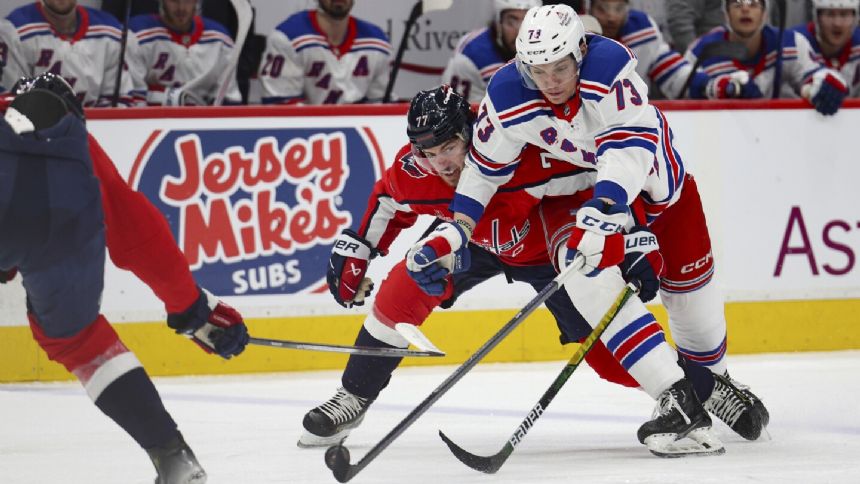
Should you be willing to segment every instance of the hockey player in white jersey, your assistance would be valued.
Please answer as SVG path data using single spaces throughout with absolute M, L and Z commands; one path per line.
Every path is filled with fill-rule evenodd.
M 793 30 L 803 35 L 809 42 L 812 48 L 814 60 L 840 73 L 848 84 L 850 97 L 860 97 L 860 26 L 858 26 L 858 17 L 860 17 L 860 0 L 813 0 L 813 21 L 807 24 L 797 26 Z
M 6 19 L 0 19 L 0 95 L 10 90 L 18 79 L 23 76 L 19 69 L 20 61 L 12 58 L 20 55 L 19 50 L 11 48 L 15 46 L 16 31 L 13 24 Z
M 457 222 L 440 228 L 453 252 L 463 249 L 470 232 L 500 185 L 510 179 L 520 162 L 520 153 L 526 144 L 533 144 L 575 165 L 598 168 L 595 198 L 580 208 L 561 263 L 567 263 L 579 251 L 585 255 L 585 271 L 564 284 L 575 304 L 594 325 L 625 283 L 617 266 L 624 252 L 619 231 L 629 220 L 627 205 L 640 194 L 646 202 L 647 222 L 660 223 L 660 216 L 670 217 L 676 230 L 666 241 L 675 248 L 667 257 L 668 275 L 661 286 L 661 295 L 670 315 L 670 327 L 681 352 L 710 368 L 717 377 L 727 379 L 725 356 L 725 322 L 721 297 L 712 283 L 713 263 L 708 235 L 694 179 L 686 174 L 679 154 L 672 146 L 672 134 L 662 113 L 648 103 L 646 87 L 635 71 L 636 58 L 624 45 L 600 36 L 586 34 L 578 16 L 566 5 L 553 5 L 529 10 L 517 40 L 517 61 L 501 68 L 490 82 L 476 122 L 473 143 L 451 207 Z M 672 365 L 674 351 L 664 342 L 642 349 L 643 356 L 627 369 L 658 403 L 658 417 L 640 428 L 639 439 L 657 453 L 690 432 L 701 445 L 693 452 L 712 453 L 710 421 L 686 382 Z M 602 338 L 610 347 L 640 332 L 649 312 L 638 300 L 628 304 Z M 755 431 L 741 435 L 755 440 L 770 418 L 760 400 L 745 389 L 757 412 Z M 416 271 L 435 265 L 436 253 L 420 261 L 414 256 L 427 254 L 423 240 L 406 255 Z M 688 250 L 678 239 L 689 236 L 693 243 Z M 717 415 L 716 402 L 708 406 Z
M 542 5 L 542 0 L 493 0 L 494 18 L 489 26 L 469 33 L 459 42 L 454 55 L 449 61 L 442 75 L 442 82 L 451 86 L 471 103 L 479 103 L 484 96 L 487 84 L 492 76 L 499 68 L 512 59 L 516 55 L 515 40 L 522 20 L 529 8 Z
M 768 0 L 723 0 L 728 24 L 712 30 L 695 41 L 686 54 L 688 62 L 695 63 L 706 45 L 727 40 L 743 43 L 747 47 L 748 57 L 744 62 L 720 56 L 702 59 L 700 70 L 706 73 L 707 77 L 697 76 L 691 84 L 690 91 L 693 97 L 713 99 L 742 98 L 805 98 L 823 115 L 832 115 L 838 111 L 848 91 L 846 83 L 839 73 L 816 62 L 813 58 L 812 48 L 804 36 L 792 30 L 784 32 L 782 39 L 778 39 L 779 29 L 766 24 Z M 774 97 L 774 84 L 778 87 Z
M 199 16 L 199 0 L 159 0 L 159 14 L 137 15 L 130 20 L 130 29 L 136 35 L 137 45 L 128 51 L 130 59 L 129 68 L 136 85 L 136 90 L 147 92 L 146 103 L 152 105 L 211 105 L 219 88 L 219 78 L 224 68 L 222 60 L 228 58 L 235 47 L 232 39 L 224 26 L 213 20 Z M 225 104 L 240 104 L 242 100 L 235 77 L 232 76 L 226 92 Z
M 318 9 L 298 12 L 277 26 L 267 39 L 267 47 L 260 64 L 259 75 L 262 86 L 262 103 L 267 104 L 277 103 L 286 104 L 300 103 L 313 104 L 344 104 L 381 101 L 388 83 L 391 58 L 391 46 L 383 30 L 372 23 L 349 16 L 355 0 L 318 0 Z
M 693 66 L 687 61 L 665 41 L 655 20 L 643 11 L 630 8 L 628 0 L 592 0 L 589 12 L 600 23 L 603 35 L 624 44 L 633 52 L 638 60 L 636 71 L 649 87 L 649 97 L 653 99 L 661 97 L 671 99 L 678 97 L 688 97 L 687 93 L 680 93 Z
M 107 13 L 77 4 L 77 0 L 42 0 L 14 9 L 7 17 L 15 29 L 15 38 L 9 48 L 18 54 L 9 58 L 16 61 L 17 75 L 34 77 L 46 71 L 62 76 L 69 82 L 85 106 L 108 106 L 112 103 L 117 76 L 121 41 L 121 26 L 115 18 Z M 118 105 L 130 105 L 136 102 L 132 81 L 128 73 L 123 72 Z

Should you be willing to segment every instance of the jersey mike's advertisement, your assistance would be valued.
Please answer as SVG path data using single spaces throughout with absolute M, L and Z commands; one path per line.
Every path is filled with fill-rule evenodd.
M 301 294 L 322 289 L 330 248 L 337 235 L 360 218 L 375 179 L 376 149 L 371 131 L 361 135 L 358 128 L 229 130 L 154 130 L 131 170 L 130 186 L 148 196 L 165 215 L 198 283 L 221 295 Z

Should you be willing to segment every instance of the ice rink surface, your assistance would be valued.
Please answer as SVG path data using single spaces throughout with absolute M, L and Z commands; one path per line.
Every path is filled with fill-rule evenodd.
M 475 453 L 490 454 L 499 450 L 562 367 L 563 362 L 479 365 L 351 482 L 360 483 L 798 483 L 860 483 L 860 351 L 847 352 L 782 354 L 730 357 L 732 376 L 749 385 L 763 399 L 771 414 L 770 440 L 746 442 L 721 423 L 714 424 L 727 449 L 725 456 L 676 459 L 655 458 L 635 439 L 636 430 L 650 415 L 654 404 L 644 392 L 614 386 L 598 379 L 589 367 L 579 368 L 496 476 L 480 474 L 457 461 L 436 434 L 440 428 L 462 447 Z M 296 447 L 304 412 L 332 396 L 339 383 L 340 371 L 219 377 L 160 378 L 155 381 L 166 404 L 209 475 L 209 483 L 336 483 L 323 461 L 323 449 L 305 450 Z M 147 456 L 135 443 L 97 410 L 77 383 L 0 385 L 0 483 L 44 483 L 100 484 L 151 483 L 155 475 Z M 454 367 L 399 369 L 362 424 L 347 441 L 354 463 L 450 374 Z

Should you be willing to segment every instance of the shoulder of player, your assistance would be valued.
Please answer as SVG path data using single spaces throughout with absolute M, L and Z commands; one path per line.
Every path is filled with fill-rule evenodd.
M 514 116 L 518 113 L 531 110 L 530 106 L 536 107 L 545 105 L 546 109 L 550 109 L 549 104 L 545 101 L 537 90 L 527 88 L 524 84 L 515 62 L 511 61 L 503 66 L 494 74 L 487 87 L 486 96 L 500 120 L 504 122 L 507 115 Z
M 289 39 L 293 40 L 299 37 L 310 35 L 322 36 L 315 30 L 311 21 L 310 14 L 311 10 L 305 10 L 293 14 L 275 27 L 275 30 L 281 32 Z
M 12 25 L 21 40 L 34 36 L 41 35 L 53 35 L 49 24 L 39 10 L 36 3 L 32 3 L 17 8 L 10 12 L 6 18 Z
M 384 175 L 389 191 L 388 195 L 400 203 L 407 203 L 414 205 L 440 204 L 453 197 L 454 188 L 447 186 L 441 178 L 422 169 L 415 160 L 411 150 L 411 144 L 407 143 L 398 152 L 391 167 L 387 169 Z
M 115 29 L 118 33 L 122 31 L 122 26 L 118 19 L 110 13 L 90 7 L 83 7 L 89 18 L 89 25 L 90 29 L 97 28 Z
M 595 100 L 588 96 L 592 93 L 601 98 L 607 94 L 610 87 L 631 61 L 636 59 L 631 50 L 619 42 L 601 36 L 588 35 L 588 49 L 581 66 L 580 79 L 581 94 L 584 100 Z
M 474 32 L 474 35 L 470 34 L 458 50 L 461 53 L 472 61 L 479 70 L 483 70 L 489 67 L 494 71 L 501 65 L 507 61 L 501 57 L 490 34 L 489 28 L 484 28 Z
M 389 40 L 382 28 L 370 22 L 356 17 L 351 17 L 354 19 L 356 27 L 356 40 L 373 40 L 382 41 L 388 44 Z
M 628 47 L 633 48 L 652 42 L 658 39 L 658 34 L 659 30 L 650 17 L 645 12 L 638 10 L 630 9 L 627 21 L 621 30 L 620 41 Z
M 689 48 L 693 54 L 697 57 L 701 56 L 702 49 L 707 45 L 716 42 L 721 42 L 727 40 L 727 30 L 725 26 L 717 26 L 701 36 L 694 40 Z
M 222 43 L 230 47 L 234 45 L 233 39 L 225 26 L 215 20 L 201 16 L 203 27 L 203 32 L 200 39 L 201 44 L 216 42 Z

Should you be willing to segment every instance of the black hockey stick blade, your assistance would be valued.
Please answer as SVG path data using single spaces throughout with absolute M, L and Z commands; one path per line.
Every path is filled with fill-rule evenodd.
M 492 474 L 498 471 L 550 404 L 562 387 L 578 367 L 592 347 L 615 318 L 630 297 L 636 293 L 636 287 L 632 284 L 627 284 L 617 297 L 601 319 L 567 363 L 516 430 L 511 436 L 499 452 L 491 456 L 481 456 L 468 452 L 449 439 L 441 430 L 438 434 L 456 457 L 467 466 L 479 471 Z
M 254 345 L 275 347 L 289 349 L 343 353 L 367 356 L 396 357 L 439 357 L 446 355 L 442 352 L 404 349 L 398 348 L 385 348 L 358 346 L 351 346 L 317 343 L 313 343 L 251 337 L 248 342 Z
M 449 438 L 440 430 L 439 435 L 457 459 L 469 467 L 488 474 L 493 474 L 498 471 L 512 453 L 515 448 L 509 442 L 496 454 L 489 456 L 482 456 L 470 453 L 459 446 Z

